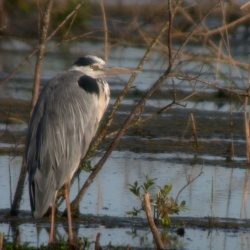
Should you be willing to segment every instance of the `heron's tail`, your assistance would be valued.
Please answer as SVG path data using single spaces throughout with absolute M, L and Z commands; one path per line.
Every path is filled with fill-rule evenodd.
M 33 217 L 37 218 L 41 218 L 47 211 L 51 205 L 55 200 L 56 194 L 57 192 L 53 186 L 49 185 L 45 185 L 39 186 L 39 181 L 35 179 L 34 180 L 30 182 L 29 189 L 30 199 L 30 203 Z

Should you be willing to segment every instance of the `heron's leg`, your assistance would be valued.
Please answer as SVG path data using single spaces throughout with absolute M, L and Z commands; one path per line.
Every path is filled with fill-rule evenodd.
M 51 218 L 50 233 L 49 240 L 49 244 L 53 243 L 54 242 L 55 230 L 55 224 L 54 226 L 55 218 L 55 204 L 52 205 Z
M 68 223 L 68 229 L 69 239 L 69 243 L 73 244 L 74 239 L 72 225 L 71 211 L 69 195 L 70 187 L 70 179 L 66 182 L 65 187 L 65 195 L 67 211 Z

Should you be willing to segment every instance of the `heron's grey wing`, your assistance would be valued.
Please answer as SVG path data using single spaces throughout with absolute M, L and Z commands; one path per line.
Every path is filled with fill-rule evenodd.
M 27 135 L 26 152 L 26 161 L 29 174 L 29 183 L 31 207 L 35 217 L 39 217 L 43 215 L 54 200 L 57 191 L 65 183 L 67 179 L 72 177 L 78 166 L 81 158 L 85 155 L 91 141 L 96 132 L 100 118 L 99 107 L 98 85 L 95 79 L 82 75 L 82 73 L 77 71 L 70 71 L 59 75 L 52 79 L 44 89 L 39 97 L 38 101 L 33 113 Z M 83 83 L 87 81 L 94 86 L 79 86 L 79 82 Z

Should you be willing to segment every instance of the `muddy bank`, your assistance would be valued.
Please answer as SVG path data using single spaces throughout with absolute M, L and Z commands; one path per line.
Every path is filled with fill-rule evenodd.
M 160 221 L 156 222 L 159 229 L 170 230 L 175 230 L 179 228 L 197 228 L 206 229 L 245 230 L 250 230 L 250 219 L 238 219 L 226 218 L 210 217 L 196 218 L 192 217 L 172 216 L 171 219 L 172 225 L 169 227 L 163 227 Z M 77 218 L 73 218 L 74 227 L 76 228 L 80 225 L 90 228 L 97 228 L 102 226 L 108 228 L 126 228 L 145 229 L 149 228 L 146 218 L 140 217 L 127 217 L 105 216 L 99 216 L 91 214 L 80 214 Z M 31 217 L 31 213 L 26 211 L 20 211 L 18 217 L 10 216 L 8 209 L 2 209 L 0 212 L 0 223 L 13 223 L 13 225 L 25 224 L 30 223 L 39 225 L 50 224 L 50 218 L 46 217 L 37 219 Z M 65 224 L 67 227 L 67 218 L 57 214 L 56 223 L 61 224 Z
M 202 155 L 211 155 L 221 157 L 220 162 L 230 166 L 234 164 L 233 158 L 244 158 L 246 154 L 245 131 L 244 112 L 225 112 L 193 109 L 182 107 L 173 107 L 161 114 L 147 120 L 149 116 L 159 111 L 159 108 L 146 104 L 139 123 L 135 120 L 133 127 L 129 128 L 119 144 L 117 150 L 126 150 L 136 152 L 168 153 L 175 152 L 190 154 L 194 154 L 194 159 L 198 162 L 202 161 Z M 25 140 L 26 128 L 29 117 L 29 112 L 30 104 L 28 101 L 14 100 L 15 99 L 7 100 L 1 99 L 0 104 L 1 141 L 4 145 L 0 147 L 0 154 L 7 154 L 10 152 L 20 155 L 23 153 L 23 147 Z M 113 132 L 119 130 L 125 120 L 135 105 L 131 104 L 121 105 L 118 110 L 113 123 L 109 130 L 105 141 L 100 145 L 99 150 L 105 150 L 112 140 L 114 136 Z M 197 139 L 197 144 L 194 137 L 194 130 L 190 120 L 191 112 L 193 115 L 196 129 Z M 246 166 L 244 160 L 237 163 L 236 167 Z M 108 111 L 102 123 L 104 125 L 108 115 Z M 155 100 L 160 100 L 160 94 L 154 97 Z M 219 97 L 213 101 L 222 101 Z M 8 143 L 11 146 L 5 147 Z M 232 153 L 232 144 L 234 151 Z

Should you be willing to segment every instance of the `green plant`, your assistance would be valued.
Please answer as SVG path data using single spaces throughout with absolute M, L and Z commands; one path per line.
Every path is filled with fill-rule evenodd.
M 37 249 L 36 247 L 30 246 L 28 242 L 22 243 L 24 244 L 14 243 L 10 242 L 6 240 L 4 240 L 4 248 L 2 249 L 11 250 L 23 250 L 27 249 L 29 250 L 33 250 Z
M 161 218 L 162 224 L 165 226 L 169 226 L 171 225 L 171 221 L 169 217 L 169 215 L 175 214 L 179 214 L 180 211 L 186 209 L 186 203 L 187 202 L 183 201 L 179 204 L 178 203 L 178 199 L 176 198 L 174 199 L 171 195 L 170 197 L 170 192 L 172 189 L 172 185 L 166 185 L 162 188 L 158 186 L 158 191 L 156 195 L 151 195 L 150 203 L 154 208 L 155 212 L 154 213 L 154 219 L 158 219 Z M 130 187 L 130 191 L 141 200 L 141 207 L 138 209 L 134 207 L 133 206 L 133 211 L 129 211 L 128 214 L 135 216 L 137 216 L 141 211 L 145 211 L 145 207 L 144 196 L 145 193 L 149 193 L 155 186 L 155 180 L 157 179 L 153 179 L 146 175 L 145 178 L 145 182 L 141 185 L 139 185 L 138 181 L 135 181 L 133 185 L 129 185 Z M 142 190 L 143 192 L 140 191 Z
M 153 196 L 155 201 L 156 202 L 152 205 L 155 207 L 156 213 L 156 217 L 157 219 L 161 218 L 162 224 L 165 226 L 169 226 L 171 225 L 171 221 L 169 217 L 169 215 L 175 214 L 179 214 L 180 211 L 187 209 L 185 205 L 187 204 L 184 200 L 180 203 L 178 204 L 177 200 L 170 196 L 170 193 L 172 189 L 172 185 L 166 185 L 162 188 L 159 188 L 159 190 L 157 194 Z

